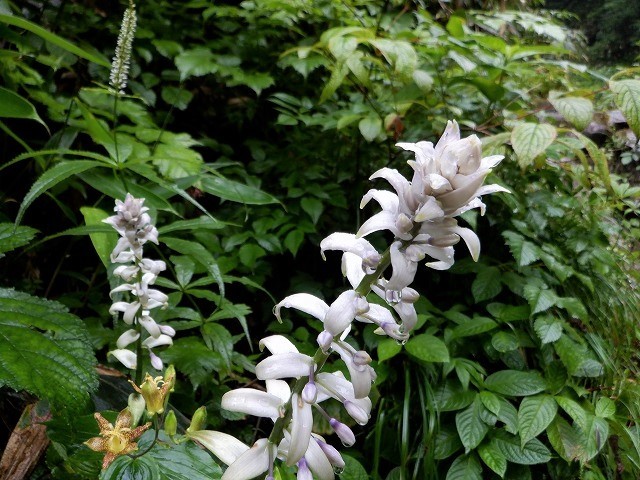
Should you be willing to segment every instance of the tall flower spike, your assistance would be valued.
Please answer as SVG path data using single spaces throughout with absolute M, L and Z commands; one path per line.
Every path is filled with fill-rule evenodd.
M 127 84 L 132 51 L 132 45 L 135 35 L 137 20 L 135 8 L 135 4 L 130 0 L 129 5 L 124 14 L 122 24 L 119 32 L 115 54 L 113 58 L 110 74 L 110 86 L 114 89 L 117 94 L 123 94 Z

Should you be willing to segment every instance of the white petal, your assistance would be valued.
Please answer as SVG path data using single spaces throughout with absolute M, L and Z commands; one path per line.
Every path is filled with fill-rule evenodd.
M 305 454 L 305 458 L 308 466 L 313 473 L 314 473 L 318 480 L 331 480 L 335 479 L 333 467 L 324 452 L 318 444 L 316 439 L 312 438 Z
M 348 290 L 341 293 L 335 301 L 331 305 L 324 319 L 324 328 L 334 336 L 341 334 L 351 323 L 354 319 L 356 315 L 359 295 L 353 290 Z
M 511 193 L 511 191 L 506 188 L 501 186 L 501 185 L 496 184 L 492 184 L 490 185 L 485 185 L 479 188 L 477 192 L 476 193 L 477 196 L 480 196 L 489 194 L 499 192 Z
M 134 329 L 130 329 L 121 334 L 116 343 L 118 349 L 123 349 L 127 346 L 137 341 L 141 334 Z
M 274 395 L 280 398 L 282 404 L 286 403 L 289 399 L 291 395 L 291 391 L 289 386 L 287 382 L 282 380 L 270 379 L 265 381 L 266 385 L 267 393 Z
M 456 141 L 460 140 L 460 132 L 458 124 L 455 120 L 451 121 L 448 121 L 446 128 L 443 134 L 440 138 L 435 147 L 434 155 L 436 158 L 440 156 L 447 145 Z
M 461 236 L 465 242 L 474 261 L 478 260 L 480 252 L 480 242 L 478 236 L 471 229 L 458 227 L 450 229 L 455 233 Z
M 377 201 L 381 208 L 385 210 L 394 212 L 398 210 L 399 203 L 399 199 L 397 195 L 389 191 L 383 190 L 374 189 L 370 189 L 363 197 L 360 204 L 361 209 L 367 205 L 371 199 Z
M 336 232 L 322 240 L 320 246 L 323 259 L 325 250 L 341 250 L 345 252 L 350 252 L 358 256 L 364 260 L 367 266 L 375 268 L 380 260 L 380 255 L 377 251 L 366 239 L 357 237 L 353 234 L 348 233 Z
M 269 446 L 268 439 L 260 439 L 249 449 L 240 455 L 228 468 L 224 473 L 221 480 L 249 480 L 265 472 L 269 469 Z
M 137 313 L 141 306 L 139 302 L 136 301 L 129 304 L 124 311 L 123 315 L 123 319 L 126 323 L 131 324 L 133 321 Z
M 504 159 L 504 155 L 493 155 L 481 159 L 480 169 L 488 169 L 492 168 L 498 164 Z
M 309 374 L 309 367 L 314 364 L 313 359 L 307 355 L 296 353 L 283 353 L 270 356 L 256 365 L 256 377 L 261 380 L 308 376 Z
M 164 366 L 162 359 L 151 351 L 149 351 L 150 361 L 154 369 L 159 370 L 163 370 Z
M 453 190 L 437 197 L 446 213 L 454 211 L 467 203 L 478 194 L 475 194 L 482 184 L 489 171 L 479 172 L 470 176 L 458 175 L 452 183 L 456 183 Z
M 225 433 L 216 431 L 200 430 L 188 434 L 189 438 L 198 442 L 204 447 L 211 452 L 221 461 L 227 465 L 232 464 L 242 454 L 249 450 L 249 447 L 234 437 Z
M 355 351 L 351 346 L 343 342 L 334 342 L 332 345 L 333 350 L 337 352 L 347 367 L 350 375 L 350 379 L 354 389 L 354 395 L 356 399 L 368 396 L 374 376 L 373 369 L 368 365 L 355 365 L 353 358 Z
M 396 191 L 398 194 L 399 199 L 405 194 L 403 193 L 411 187 L 408 180 L 395 169 L 385 167 L 372 174 L 369 178 L 370 180 L 382 178 L 388 181 Z
M 391 264 L 393 269 L 391 277 L 387 283 L 387 290 L 399 291 L 408 286 L 413 282 L 417 269 L 417 263 L 410 260 L 404 253 L 399 250 L 400 242 L 394 242 L 391 246 L 390 250 Z
M 417 222 L 422 222 L 432 220 L 436 218 L 444 216 L 444 212 L 433 196 L 429 196 L 426 202 L 419 209 L 416 213 L 414 220 Z
M 266 347 L 268 351 L 272 354 L 289 353 L 296 353 L 299 351 L 295 346 L 290 340 L 285 337 L 281 335 L 271 335 L 273 336 L 266 337 L 260 340 L 259 347 L 261 351 Z
M 319 320 L 323 320 L 329 307 L 324 301 L 312 295 L 305 293 L 299 293 L 287 297 L 275 306 L 274 313 L 280 322 L 281 321 L 280 312 L 281 308 L 295 308 L 308 314 L 313 316 Z
M 119 361 L 127 368 L 131 369 L 135 369 L 137 365 L 137 358 L 136 353 L 130 350 L 126 349 L 117 349 L 109 352 L 108 351 L 108 355 L 112 355 Z
M 145 339 L 142 343 L 144 346 L 150 349 L 160 346 L 172 345 L 173 341 L 171 337 L 167 335 L 162 334 L 157 338 L 149 337 Z
M 274 418 L 280 416 L 280 409 L 282 402 L 279 397 L 266 392 L 251 388 L 241 388 L 224 393 L 221 402 L 222 408 L 231 411 L 238 412 L 260 417 Z
M 293 465 L 303 457 L 309 445 L 313 423 L 313 418 L 311 405 L 303 401 L 298 395 L 294 393 L 291 400 L 292 409 L 291 430 L 291 437 L 289 451 L 286 460 L 287 465 Z
M 396 236 L 400 237 L 401 235 L 396 226 L 397 213 L 385 211 L 381 211 L 365 221 L 356 234 L 357 237 L 363 237 L 377 231 L 385 230 L 389 230 Z
M 403 149 L 407 151 L 411 151 L 415 153 L 415 157 L 418 164 L 428 166 L 433 160 L 435 154 L 435 150 L 432 142 L 421 141 L 416 143 L 403 143 L 405 142 L 396 143 L 395 147 L 396 146 Z
M 342 257 L 342 274 L 347 277 L 351 285 L 355 290 L 366 274 L 363 267 L 362 259 L 356 255 L 348 252 L 345 252 Z
M 139 323 L 143 326 L 152 337 L 157 338 L 163 333 L 160 326 L 156 323 L 154 319 L 148 315 L 143 315 L 138 318 Z M 175 335 L 175 330 L 171 329 L 173 332 Z

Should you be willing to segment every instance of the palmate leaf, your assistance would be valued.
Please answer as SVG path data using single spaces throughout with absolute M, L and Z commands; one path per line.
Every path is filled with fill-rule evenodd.
M 9 289 L 0 289 L 0 374 L 0 386 L 6 385 L 16 390 L 26 390 L 41 398 L 46 399 L 55 407 L 66 407 L 72 410 L 82 407 L 88 398 L 89 393 L 97 388 L 97 376 L 93 368 L 96 362 L 85 326 L 79 318 L 69 313 L 63 305 Z

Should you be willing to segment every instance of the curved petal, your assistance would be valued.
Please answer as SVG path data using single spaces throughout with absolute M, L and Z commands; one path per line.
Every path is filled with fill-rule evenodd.
M 359 305 L 357 300 L 361 297 L 353 290 L 348 290 L 341 293 L 331 305 L 324 319 L 324 328 L 334 336 L 341 334 L 351 323 L 354 319 L 358 311 Z M 368 304 L 366 308 L 368 309 Z
M 172 345 L 173 341 L 171 337 L 167 335 L 162 334 L 157 338 L 149 337 L 145 339 L 142 343 L 144 346 L 151 349 L 160 346 Z
M 305 454 L 305 458 L 308 466 L 317 478 L 319 480 L 334 480 L 334 471 L 332 465 L 316 439 L 312 438 Z
M 434 149 L 434 155 L 437 159 L 441 155 L 444 149 L 447 145 L 456 141 L 460 140 L 460 132 L 458 124 L 455 120 L 451 121 L 452 120 L 448 121 L 444 132 L 437 143 Z
M 502 155 L 490 155 L 492 156 L 485 157 L 481 159 L 480 169 L 489 169 L 494 167 L 500 163 L 505 157 Z
M 413 282 L 417 269 L 417 263 L 410 260 L 404 253 L 399 250 L 400 244 L 399 242 L 395 242 L 391 245 L 390 252 L 392 271 L 392 275 L 387 284 L 387 290 L 399 291 L 408 286 Z
M 374 232 L 384 230 L 389 230 L 396 236 L 400 236 L 400 233 L 397 228 L 396 225 L 397 214 L 395 212 L 381 211 L 371 217 L 365 221 L 356 234 L 358 238 L 366 236 Z
M 266 380 L 266 385 L 267 393 L 274 395 L 280 398 L 282 404 L 286 403 L 290 399 L 291 393 L 291 389 L 286 381 L 274 379 Z
M 392 192 L 386 190 L 370 189 L 363 197 L 360 204 L 361 209 L 367 205 L 371 199 L 375 200 L 380 206 L 384 210 L 390 211 L 394 212 L 398 210 L 399 203 L 399 199 L 397 195 Z
M 334 342 L 332 345 L 332 349 L 338 353 L 348 369 L 350 375 L 350 379 L 354 390 L 354 395 L 356 399 L 368 396 L 375 374 L 369 365 L 356 365 L 353 358 L 355 351 L 351 346 L 343 342 Z
M 266 347 L 268 351 L 272 354 L 289 353 L 298 353 L 298 350 L 294 344 L 290 340 L 285 337 L 281 335 L 271 335 L 273 336 L 266 337 L 260 340 L 259 347 L 261 351 Z
M 287 308 L 294 308 L 306 313 L 320 320 L 323 320 L 329 308 L 329 306 L 322 300 L 310 294 L 304 293 L 298 293 L 287 297 L 277 304 L 274 308 L 274 313 L 280 322 L 281 320 L 280 311 L 282 307 Z
M 416 143 L 406 143 L 404 142 L 396 143 L 395 146 L 401 148 L 406 151 L 410 151 L 414 152 L 417 163 L 421 165 L 429 166 L 429 164 L 433 163 L 433 159 L 435 154 L 435 150 L 432 142 L 420 141 Z
M 480 187 L 476 193 L 477 196 L 480 196 L 498 192 L 510 193 L 512 192 L 508 189 L 497 184 L 492 184 L 490 185 L 484 185 Z
M 429 196 L 426 201 L 418 210 L 413 220 L 417 222 L 422 222 L 432 220 L 436 218 L 444 216 L 444 212 L 434 197 Z
M 108 352 L 108 355 L 113 355 L 121 363 L 128 369 L 135 369 L 137 365 L 137 355 L 133 351 L 126 349 L 117 349 Z
M 308 368 L 314 364 L 313 360 L 310 356 L 299 353 L 283 353 L 270 356 L 263 360 L 256 365 L 256 377 L 261 380 L 285 378 L 308 376 L 310 371 Z
M 357 237 L 353 234 L 348 233 L 336 232 L 323 239 L 320 244 L 322 258 L 325 259 L 324 250 L 340 250 L 346 252 L 350 252 L 362 258 L 366 265 L 372 268 L 376 267 L 380 260 L 380 255 L 377 251 L 366 239 Z
M 478 194 L 475 194 L 482 184 L 489 170 L 482 172 L 480 171 L 475 174 L 467 176 L 462 175 L 458 175 L 453 179 L 454 190 L 437 197 L 446 213 L 454 211 L 467 203 Z
M 282 402 L 279 397 L 266 392 L 251 388 L 241 388 L 224 393 L 222 397 L 221 404 L 224 409 L 231 411 L 238 412 L 260 417 L 274 418 L 280 416 L 280 409 Z
M 385 167 L 373 173 L 369 178 L 371 180 L 382 178 L 388 181 L 398 194 L 398 198 L 404 196 L 404 192 L 410 188 L 410 184 L 408 180 L 395 169 L 391 169 L 387 167 Z
M 139 323 L 143 326 L 152 337 L 157 338 L 163 333 L 160 326 L 156 323 L 154 319 L 148 315 L 143 315 L 138 318 Z M 175 334 L 175 330 L 172 329 L 174 334 Z
M 286 461 L 287 465 L 293 465 L 303 457 L 310 443 L 313 420 L 311 405 L 305 402 L 298 395 L 294 393 L 291 400 L 292 412 L 292 417 L 290 426 L 291 430 L 291 436 L 290 445 Z
M 450 230 L 462 237 L 466 244 L 473 260 L 476 261 L 478 260 L 480 252 L 480 241 L 477 235 L 471 229 L 460 227 L 455 227 Z
M 267 439 L 261 439 L 255 442 L 253 446 L 239 456 L 227 469 L 220 480 L 249 480 L 267 471 L 270 463 L 269 452 L 270 445 Z
M 355 290 L 365 275 L 363 267 L 362 259 L 356 255 L 348 252 L 345 252 L 342 257 L 342 270 L 343 276 L 346 276 L 349 282 Z
M 249 447 L 234 437 L 223 432 L 203 430 L 188 433 L 189 438 L 198 442 L 217 457 L 221 461 L 227 465 L 229 465 L 236 461 L 236 459 L 244 453 L 249 450 Z
M 127 346 L 137 341 L 141 334 L 134 329 L 130 329 L 121 334 L 116 343 L 118 349 L 123 349 Z

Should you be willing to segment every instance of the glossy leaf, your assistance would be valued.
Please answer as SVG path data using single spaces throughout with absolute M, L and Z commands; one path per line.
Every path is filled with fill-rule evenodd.
M 110 255 L 117 242 L 118 234 L 113 230 L 109 233 L 89 233 L 90 238 L 95 250 L 106 269 L 108 269 L 111 264 Z M 82 207 L 80 210 L 84 217 L 85 223 L 88 227 L 105 225 L 102 221 L 111 215 L 101 209 L 89 207 Z
M 47 126 L 38 114 L 34 106 L 27 99 L 12 91 L 2 87 L 0 87 L 0 118 L 7 118 L 30 119 L 36 121 L 42 125 L 49 131 Z
M 523 465 L 532 465 L 546 463 L 551 459 L 551 455 L 548 449 L 543 443 L 536 439 L 531 440 L 522 447 L 519 437 L 501 431 L 497 431 L 495 436 L 491 441 L 495 448 L 510 462 Z
M 453 462 L 447 473 L 445 480 L 482 480 L 482 467 L 474 455 L 461 455 L 453 461 Z
M 29 244 L 38 232 L 36 229 L 25 226 L 17 226 L 12 223 L 0 223 L 0 257 L 5 253 L 25 245 Z
M 522 445 L 523 446 L 530 440 L 534 438 L 545 430 L 550 423 L 554 420 L 557 410 L 557 404 L 552 396 L 545 395 L 537 395 L 523 398 L 518 411 L 518 428 Z
M 563 322 L 559 319 L 548 315 L 537 318 L 534 323 L 534 329 L 543 345 L 544 344 L 555 342 L 561 337 L 563 330 Z
M 245 204 L 263 205 L 268 204 L 279 203 L 279 200 L 267 193 L 257 188 L 247 185 L 219 176 L 207 175 L 201 178 L 202 190 L 208 193 L 223 199 Z
M 480 409 L 484 408 L 478 397 L 475 400 L 468 408 L 457 413 L 455 419 L 457 431 L 466 453 L 476 448 L 484 438 L 489 430 L 489 426 L 480 418 Z
M 432 335 L 425 334 L 421 334 L 411 338 L 405 346 L 406 349 L 409 354 L 425 362 L 449 362 L 449 353 L 447 348 L 443 341 Z
M 502 288 L 500 270 L 496 267 L 489 267 L 481 269 L 472 284 L 471 289 L 473 295 L 476 302 L 481 302 L 495 297 L 501 292 Z
M 532 371 L 527 372 L 512 370 L 504 370 L 495 373 L 487 377 L 485 381 L 485 387 L 492 391 L 503 395 L 514 396 L 526 396 L 533 395 L 542 391 L 546 388 L 546 383 L 539 373 Z
M 527 167 L 533 163 L 534 159 L 543 153 L 551 144 L 556 137 L 557 133 L 555 128 L 549 124 L 527 123 L 521 123 L 513 129 L 511 136 L 511 142 L 517 157 L 519 165 L 523 168 Z
M 507 460 L 497 447 L 492 443 L 480 445 L 478 449 L 479 456 L 486 465 L 503 479 L 507 468 Z

